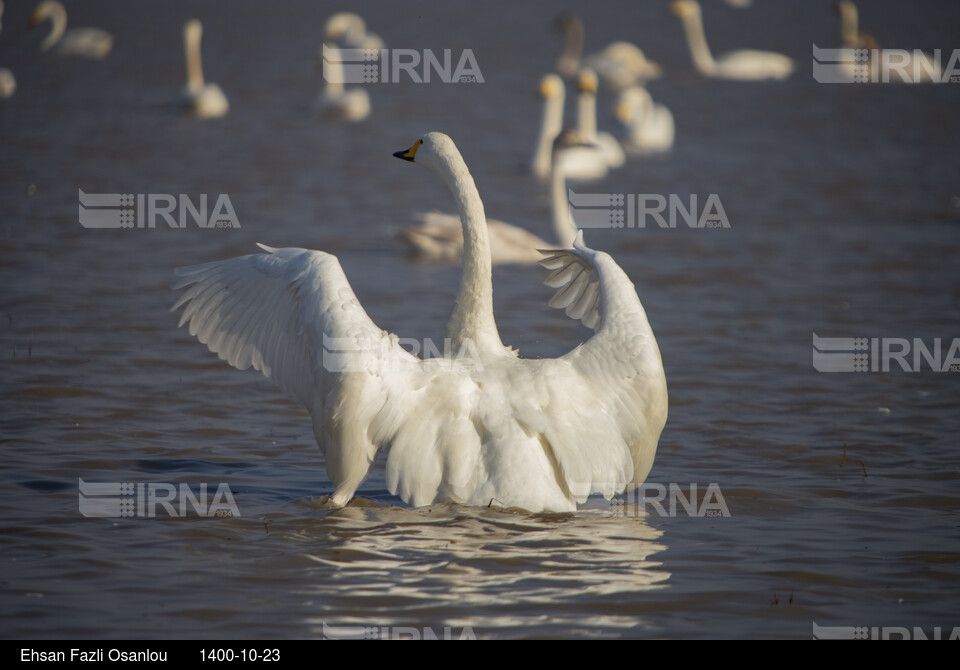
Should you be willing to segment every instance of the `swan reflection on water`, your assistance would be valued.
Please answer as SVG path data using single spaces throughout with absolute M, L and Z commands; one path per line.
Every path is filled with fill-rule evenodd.
M 297 535 L 309 546 L 306 556 L 316 564 L 305 583 L 313 584 L 308 593 L 316 597 L 317 613 L 307 621 L 322 635 L 322 626 L 422 626 L 428 624 L 472 628 L 478 638 L 491 631 L 523 626 L 524 635 L 535 635 L 558 629 L 603 630 L 649 629 L 652 624 L 636 616 L 639 608 L 630 606 L 647 591 L 666 588 L 671 575 L 653 557 L 667 548 L 662 542 L 663 531 L 650 526 L 639 516 L 618 516 L 610 503 L 598 499 L 576 513 L 519 514 L 497 509 L 444 503 L 422 508 L 385 507 L 363 498 L 304 525 Z M 621 610 L 606 608 L 601 616 L 590 615 L 591 603 L 608 602 L 614 597 L 625 603 Z M 443 612 L 441 622 L 431 620 L 431 612 Z

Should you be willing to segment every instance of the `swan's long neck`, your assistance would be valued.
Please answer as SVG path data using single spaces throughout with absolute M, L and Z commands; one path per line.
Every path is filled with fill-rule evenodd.
M 344 86 L 344 70 L 341 60 L 340 50 L 335 47 L 329 47 L 324 44 L 322 48 L 323 60 L 323 77 L 325 81 L 325 94 L 329 97 L 338 97 L 343 94 Z
M 204 80 L 201 61 L 201 48 L 202 28 L 198 23 L 190 22 L 185 26 L 184 31 L 185 57 L 187 69 L 187 81 L 188 89 L 192 91 L 200 91 L 204 86 Z
M 706 40 L 701 13 L 697 11 L 683 17 L 683 24 L 694 65 L 701 74 L 708 75 L 712 73 L 716 66 Z
M 552 145 L 553 141 L 562 129 L 564 96 L 562 93 L 546 98 L 544 106 L 539 138 L 533 162 L 534 173 L 540 177 L 547 177 L 550 173 Z
M 581 91 L 578 96 L 578 132 L 586 138 L 590 140 L 595 140 L 597 133 L 596 110 L 596 95 L 588 91 Z
M 57 44 L 66 31 L 67 23 L 67 19 L 66 10 L 58 3 L 47 4 L 47 16 L 51 21 L 52 26 L 51 31 L 41 44 L 41 51 L 47 51 Z
M 844 46 L 848 48 L 855 48 L 859 42 L 858 11 L 855 5 L 851 2 L 841 2 L 839 6 L 841 21 L 841 35 Z
M 551 210 L 555 237 L 561 249 L 571 249 L 578 229 L 573 220 L 567 195 L 565 174 L 562 162 L 562 152 L 557 152 L 553 157 L 550 189 L 551 195 Z
M 495 322 L 493 309 L 491 253 L 484 207 L 473 178 L 461 157 L 458 155 L 447 160 L 443 177 L 457 201 L 463 232 L 464 243 L 463 254 L 463 275 L 453 314 L 448 324 L 447 333 L 453 352 L 459 352 L 465 344 L 480 353 L 496 353 L 504 350 Z
M 631 126 L 635 128 L 641 128 L 652 121 L 652 117 L 654 110 L 654 105 L 653 100 L 649 93 L 642 89 L 638 89 L 635 93 L 630 95 L 629 105 L 631 106 L 633 114 L 632 119 Z
M 583 48 L 584 36 L 583 25 L 578 21 L 572 21 L 565 28 L 565 44 L 563 52 L 557 64 L 557 68 L 560 73 L 567 76 L 571 76 L 575 74 L 579 66 Z

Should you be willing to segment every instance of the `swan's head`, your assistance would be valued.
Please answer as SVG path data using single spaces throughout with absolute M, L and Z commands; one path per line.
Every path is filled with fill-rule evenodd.
M 548 100 L 556 98 L 563 95 L 564 91 L 564 86 L 563 81 L 560 76 L 551 73 L 543 77 L 540 82 L 539 93 L 541 97 Z
M 330 41 L 338 41 L 350 34 L 357 36 L 363 36 L 366 32 L 366 28 L 364 20 L 359 15 L 349 12 L 341 12 L 330 16 L 325 25 L 325 38 Z
M 857 9 L 853 2 L 849 0 L 836 0 L 834 6 L 837 12 L 842 18 L 855 20 L 858 18 L 857 13 Z
M 682 19 L 699 16 L 701 12 L 699 4 L 694 0 L 674 0 L 670 5 L 670 11 L 676 16 Z
M 30 27 L 36 26 L 46 20 L 60 15 L 65 16 L 66 12 L 62 5 L 54 0 L 43 0 L 35 9 L 31 16 L 29 23 Z
M 459 151 L 451 138 L 445 134 L 438 132 L 432 132 L 426 134 L 408 149 L 396 152 L 392 155 L 407 161 L 422 164 L 434 171 L 442 174 L 449 171 L 449 166 L 462 159 Z
M 203 30 L 201 22 L 197 19 L 190 19 L 184 25 L 183 33 L 185 41 L 190 42 L 199 42 L 201 39 Z
M 581 70 L 578 76 L 577 83 L 579 91 L 583 93 L 596 94 L 598 89 L 598 79 L 596 74 L 592 69 L 586 68 Z

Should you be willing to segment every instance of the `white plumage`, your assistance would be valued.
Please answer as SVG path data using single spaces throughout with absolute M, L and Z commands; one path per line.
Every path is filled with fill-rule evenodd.
M 663 105 L 654 102 L 649 92 L 643 86 L 635 86 L 620 91 L 615 109 L 615 116 L 622 125 L 622 135 L 625 145 L 630 153 L 651 153 L 669 150 L 673 145 L 675 137 L 675 125 L 673 116 L 669 109 Z
M 595 145 L 596 149 L 600 152 L 609 168 L 621 167 L 626 161 L 626 157 L 619 141 L 611 133 L 598 131 L 597 124 L 597 101 L 598 81 L 596 73 L 592 69 L 584 68 L 578 75 L 577 81 L 578 91 L 578 131 L 587 141 Z
M 591 68 L 597 73 L 604 87 L 616 90 L 643 83 L 651 79 L 658 78 L 662 75 L 662 69 L 658 64 L 647 59 L 644 53 L 634 44 L 622 41 L 610 43 L 602 50 L 582 58 L 584 38 L 584 28 L 582 20 L 575 14 L 563 13 L 556 17 L 555 24 L 564 34 L 564 50 L 556 65 L 557 72 L 566 77 L 574 77 L 582 67 Z
M 12 72 L 7 68 L 0 68 L 0 99 L 12 97 L 16 90 L 16 80 Z M 4 3 L 0 0 L 0 17 L 1 19 L 4 11 Z M 0 30 L 2 30 L 2 23 L 0 23 Z
M 539 263 L 543 257 L 539 250 L 553 248 L 571 248 L 578 228 L 572 218 L 567 192 L 564 159 L 567 152 L 591 145 L 582 135 L 570 129 L 566 129 L 558 135 L 553 144 L 550 185 L 550 202 L 552 223 L 555 241 L 547 242 L 525 229 L 502 221 L 487 219 L 487 228 L 492 264 L 530 264 Z M 460 215 L 432 211 L 416 215 L 419 222 L 402 230 L 398 236 L 418 258 L 458 263 L 462 257 L 464 241 Z
M 324 29 L 324 40 L 341 48 L 358 49 L 383 49 L 385 45 L 381 38 L 375 34 L 367 32 L 366 23 L 362 17 L 352 12 L 340 12 L 330 16 L 327 20 Z
M 113 36 L 106 31 L 96 28 L 75 28 L 67 29 L 67 14 L 64 6 L 55 0 L 44 0 L 35 9 L 30 20 L 30 25 L 35 26 L 49 19 L 52 25 L 51 31 L 41 44 L 41 50 L 45 52 L 53 50 L 60 56 L 102 59 L 110 53 L 113 45 Z
M 682 20 L 695 68 L 701 75 L 712 78 L 739 80 L 785 79 L 791 75 L 795 69 L 795 63 L 787 56 L 774 52 L 754 50 L 740 50 L 727 53 L 715 58 L 708 47 L 704 30 L 700 5 L 696 0 L 674 0 L 670 6 L 671 11 Z
M 856 5 L 850 0 L 838 0 L 837 7 L 841 20 L 841 37 L 844 48 L 866 50 L 867 61 L 859 61 L 855 63 L 841 63 L 840 67 L 852 82 L 861 67 L 871 71 L 878 69 L 872 62 L 881 47 L 873 36 L 859 29 L 859 14 Z M 921 51 L 906 51 L 897 54 L 880 74 L 880 80 L 900 83 L 939 83 L 943 77 L 943 68 L 932 55 Z
M 531 165 L 532 174 L 541 178 L 547 178 L 551 172 L 552 148 L 555 139 L 563 129 L 563 120 L 565 97 L 565 86 L 560 76 L 550 73 L 541 79 L 539 93 L 544 101 L 544 105 L 539 134 Z M 564 173 L 568 178 L 586 180 L 604 178 L 609 170 L 608 158 L 598 146 L 581 147 L 564 152 L 562 159 Z
M 184 90 L 184 100 L 187 111 L 198 118 L 218 118 L 227 114 L 229 110 L 229 103 L 221 88 L 217 84 L 205 82 L 202 67 L 201 55 L 202 25 L 198 19 L 191 19 L 184 24 L 183 34 L 186 66 L 187 72 L 187 84 Z
M 371 113 L 371 105 L 369 95 L 365 89 L 357 87 L 348 89 L 344 87 L 345 80 L 341 49 L 323 44 L 321 48 L 321 53 L 323 76 L 325 83 L 324 87 L 317 99 L 317 108 L 321 113 L 329 118 L 354 122 L 366 119 Z
M 270 377 L 312 414 L 315 437 L 326 455 L 327 471 L 336 488 L 332 501 L 339 506 L 350 501 L 379 449 L 387 450 L 386 479 L 389 490 L 416 507 L 443 500 L 472 505 L 494 504 L 531 510 L 570 511 L 594 491 L 608 497 L 642 482 L 650 470 L 667 412 L 666 384 L 658 347 L 632 283 L 608 254 L 586 248 L 579 234 L 572 250 L 550 252 L 543 263 L 551 272 L 546 282 L 559 290 L 551 303 L 596 330 L 592 338 L 561 358 L 526 360 L 502 344 L 493 316 L 491 269 L 483 206 L 468 169 L 450 137 L 432 132 L 398 156 L 427 166 L 442 176 L 458 202 L 466 241 L 462 283 L 447 333 L 455 352 L 470 351 L 470 356 L 420 360 L 399 347 L 396 337 L 378 328 L 360 305 L 335 257 L 320 251 L 263 248 L 268 252 L 182 269 L 178 287 L 187 289 L 172 309 L 184 308 L 180 323 L 222 358 L 240 369 L 254 367 Z M 351 354 L 333 365 L 322 353 L 332 345 Z

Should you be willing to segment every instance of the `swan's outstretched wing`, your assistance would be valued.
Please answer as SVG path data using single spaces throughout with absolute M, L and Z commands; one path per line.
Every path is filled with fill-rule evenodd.
M 395 337 L 378 328 L 362 308 L 335 257 L 327 253 L 294 248 L 275 249 L 260 245 L 268 253 L 245 256 L 176 270 L 181 279 L 173 288 L 187 288 L 172 309 L 184 308 L 179 325 L 189 324 L 189 332 L 234 367 L 260 370 L 313 415 L 314 432 L 327 457 L 327 471 L 337 488 L 335 502 L 345 505 L 365 475 L 378 449 L 396 429 L 380 429 L 382 436 L 372 435 L 374 418 L 397 422 L 395 415 L 409 413 L 403 396 L 420 361 L 402 348 Z
M 550 303 L 596 331 L 594 336 L 559 360 L 572 366 L 586 394 L 583 398 L 568 398 L 564 406 L 565 414 L 553 420 L 570 428 L 569 434 L 592 437 L 587 445 L 571 443 L 561 431 L 548 437 L 571 491 L 581 497 L 585 486 L 608 495 L 641 483 L 649 472 L 667 413 L 667 390 L 660 352 L 633 284 L 628 277 L 609 255 L 586 247 L 579 231 L 572 250 L 548 251 L 541 264 L 551 271 L 545 283 L 558 289 Z

